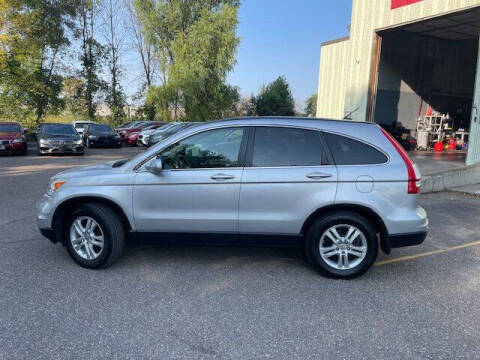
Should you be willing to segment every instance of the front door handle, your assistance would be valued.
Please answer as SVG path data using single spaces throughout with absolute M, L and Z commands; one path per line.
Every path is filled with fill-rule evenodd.
M 231 175 L 224 174 L 220 173 L 221 174 L 212 175 L 211 178 L 213 180 L 221 181 L 224 180 L 230 180 L 235 178 L 235 176 Z
M 332 177 L 332 175 L 330 174 L 322 173 L 318 172 L 314 172 L 314 173 L 307 174 L 306 177 L 312 179 L 323 179 Z

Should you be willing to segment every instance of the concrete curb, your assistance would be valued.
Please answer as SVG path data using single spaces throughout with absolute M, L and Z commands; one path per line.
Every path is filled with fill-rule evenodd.
M 433 174 L 423 177 L 422 181 L 421 192 L 426 193 L 442 192 L 450 189 L 469 185 L 480 184 L 480 164 L 476 164 L 459 169 L 455 169 L 439 173 Z

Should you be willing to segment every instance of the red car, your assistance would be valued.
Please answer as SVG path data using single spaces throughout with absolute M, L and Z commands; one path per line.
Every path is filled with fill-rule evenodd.
M 133 146 L 137 146 L 139 145 L 138 140 L 139 136 L 141 135 L 144 130 L 154 130 L 161 127 L 165 125 L 164 123 L 160 123 L 162 124 L 157 124 L 148 126 L 143 129 L 132 132 L 129 134 L 125 136 L 124 140 L 125 144 Z
M 21 155 L 26 155 L 27 151 L 27 142 L 24 135 L 27 129 L 23 129 L 18 123 L 14 122 L 0 122 L 0 154 Z
M 134 126 L 130 128 L 125 128 L 119 131 L 118 132 L 122 139 L 122 141 L 126 142 L 129 135 L 136 132 L 140 132 L 141 131 L 147 127 L 154 125 L 161 125 L 165 124 L 164 122 L 154 121 L 148 121 L 144 122 L 141 122 Z

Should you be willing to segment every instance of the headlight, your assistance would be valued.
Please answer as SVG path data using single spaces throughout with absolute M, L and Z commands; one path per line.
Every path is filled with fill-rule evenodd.
M 114 135 L 115 139 L 120 139 L 121 138 L 119 134 L 116 134 Z
M 49 144 L 50 142 L 50 140 L 46 139 L 40 138 L 40 143 L 43 144 Z
M 17 138 L 13 140 L 13 143 L 20 143 L 24 142 L 24 139 L 22 138 Z
M 88 138 L 91 139 L 97 139 L 97 136 L 93 135 L 89 135 Z
M 75 142 L 76 145 L 82 145 L 83 144 L 83 140 L 81 139 L 77 140 Z
M 66 181 L 61 179 L 55 179 L 50 181 L 48 186 L 47 193 L 49 195 L 51 195 L 58 189 L 66 183 Z

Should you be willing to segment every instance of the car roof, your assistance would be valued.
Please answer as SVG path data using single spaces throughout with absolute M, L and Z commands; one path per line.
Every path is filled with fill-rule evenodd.
M 47 122 L 40 124 L 40 126 L 45 125 L 61 125 L 72 126 L 72 124 L 66 123 L 62 123 L 50 122 Z
M 352 123 L 358 124 L 377 125 L 374 123 L 363 121 L 357 121 L 341 119 L 321 118 L 306 117 L 290 116 L 259 116 L 255 117 L 237 117 L 225 119 L 213 120 L 208 123 L 215 123 L 233 121 L 258 122 L 268 121 L 269 122 L 282 124 L 289 123 L 294 124 L 299 121 L 318 122 L 326 122 L 353 124 Z

